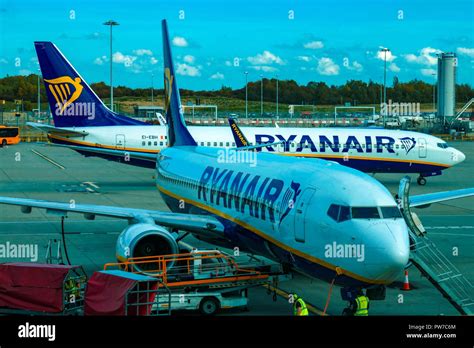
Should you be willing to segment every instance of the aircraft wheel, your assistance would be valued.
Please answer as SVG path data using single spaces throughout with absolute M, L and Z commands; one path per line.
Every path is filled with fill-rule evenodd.
M 421 177 L 418 177 L 417 181 L 418 185 L 422 186 L 426 185 L 426 181 L 427 182 L 425 178 L 420 176 Z

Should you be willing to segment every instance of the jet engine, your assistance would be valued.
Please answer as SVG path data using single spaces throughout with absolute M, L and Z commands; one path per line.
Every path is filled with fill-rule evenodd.
M 116 250 L 116 255 L 119 262 L 131 258 L 175 254 L 179 253 L 179 247 L 175 236 L 163 227 L 150 223 L 139 223 L 131 225 L 124 229 L 117 239 Z M 138 269 L 143 271 L 154 270 L 158 268 L 156 263 L 150 263 L 148 264 L 142 264 Z M 175 262 L 171 262 L 167 264 L 167 268 L 171 268 Z

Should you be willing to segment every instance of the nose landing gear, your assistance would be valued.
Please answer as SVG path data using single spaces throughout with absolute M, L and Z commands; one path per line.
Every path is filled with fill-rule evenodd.
M 418 185 L 422 186 L 426 185 L 426 181 L 427 182 L 425 178 L 426 177 L 424 177 L 420 175 L 417 179 L 417 181 Z

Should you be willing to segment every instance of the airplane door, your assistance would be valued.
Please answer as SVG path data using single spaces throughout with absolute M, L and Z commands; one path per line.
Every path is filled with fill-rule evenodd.
M 426 158 L 427 154 L 427 146 L 426 139 L 422 138 L 420 138 L 418 139 L 419 153 L 419 157 L 422 158 Z
M 123 134 L 117 134 L 116 137 L 116 148 L 119 149 L 124 149 L 125 145 L 125 135 Z
M 294 229 L 295 239 L 296 241 L 301 243 L 305 242 L 305 236 L 307 227 L 305 223 L 305 217 L 308 213 L 308 207 L 311 200 L 315 192 L 315 190 L 311 188 L 307 188 L 303 193 L 301 197 L 297 202 L 295 209 Z

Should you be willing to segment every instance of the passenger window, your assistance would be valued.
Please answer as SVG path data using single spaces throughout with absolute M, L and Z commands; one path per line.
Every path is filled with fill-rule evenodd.
M 148 146 L 151 146 L 152 142 L 150 140 L 148 143 Z
M 229 147 L 229 142 L 226 142 L 226 147 Z
M 144 141 L 142 141 L 142 146 L 145 146 L 146 144 L 146 142 Z
M 156 147 L 158 145 L 157 141 L 155 141 L 154 144 Z

